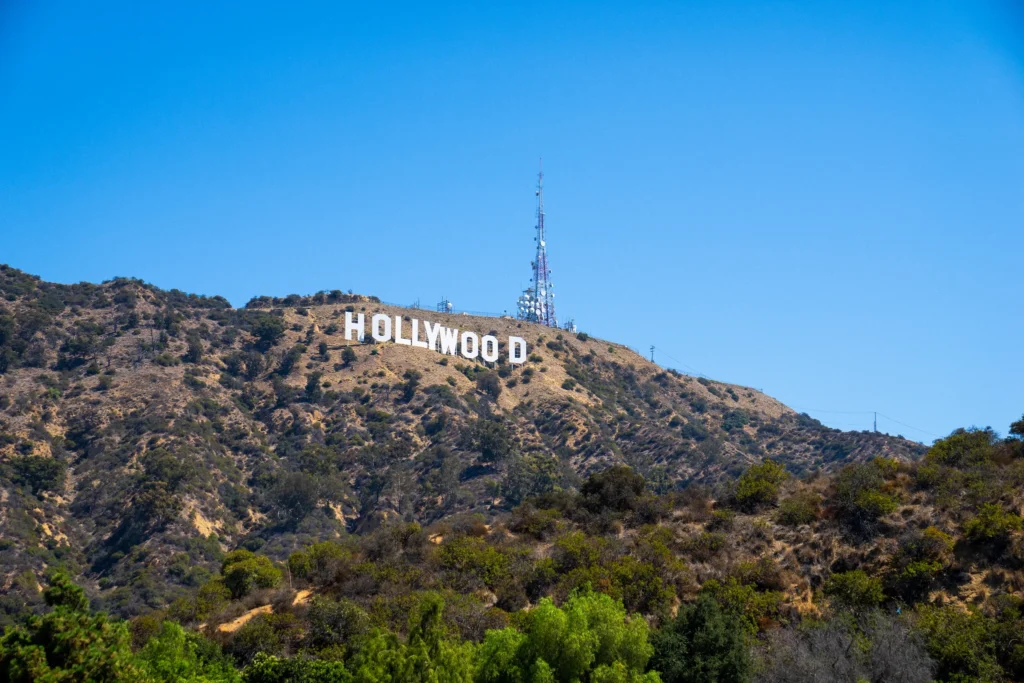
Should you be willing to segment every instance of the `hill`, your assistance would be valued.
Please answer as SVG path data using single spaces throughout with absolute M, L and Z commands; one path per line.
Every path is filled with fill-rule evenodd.
M 335 532 L 365 530 L 391 517 L 428 523 L 465 511 L 492 516 L 544 491 L 577 487 L 584 476 L 614 464 L 628 464 L 646 477 L 658 493 L 721 481 L 770 456 L 797 474 L 881 455 L 910 460 L 923 448 L 900 438 L 832 430 L 755 390 L 667 372 L 620 345 L 513 320 L 434 313 L 382 305 L 376 298 L 335 292 L 306 297 L 258 298 L 236 311 L 225 300 L 161 290 L 129 278 L 100 284 L 56 285 L 4 266 L 0 271 L 0 382 L 0 459 L 4 464 L 3 556 L 7 585 L 19 571 L 65 561 L 78 568 L 107 592 L 128 585 L 141 572 L 158 587 L 153 595 L 116 598 L 117 610 L 126 614 L 160 606 L 213 567 L 195 548 L 209 542 L 224 549 L 257 543 L 279 556 L 301 542 Z M 477 333 L 525 337 L 530 355 L 524 366 L 510 366 L 503 355 L 495 367 L 411 346 L 347 342 L 342 329 L 345 311 L 430 320 Z M 189 554 L 189 571 L 181 575 L 174 558 Z
M 20 626 L 0 643 L 0 675 L 33 658 L 24 643 L 65 633 L 93 662 L 122 671 L 108 680 L 180 680 L 186 666 L 199 667 L 208 680 L 238 680 L 237 665 L 249 681 L 385 679 L 444 669 L 452 680 L 505 680 L 503 671 L 543 644 L 533 642 L 563 610 L 633 630 L 635 652 L 599 655 L 628 670 L 588 674 L 588 680 L 687 680 L 697 646 L 741 680 L 1006 680 L 1024 676 L 1024 531 L 1024 419 L 1003 439 L 990 430 L 958 430 L 929 449 L 898 437 L 831 430 L 755 390 L 666 371 L 618 344 L 511 320 L 442 314 L 388 306 L 371 297 L 335 292 L 254 300 L 236 311 L 223 299 L 162 290 L 132 279 L 64 286 L 0 266 L 0 559 L 3 571 L 0 619 Z M 345 340 L 345 313 L 427 320 L 499 338 L 525 337 L 530 352 L 523 366 L 483 363 L 412 346 Z M 69 583 L 69 573 L 85 586 L 94 606 L 131 619 L 130 632 L 98 615 L 81 627 L 89 601 Z M 690 629 L 719 633 L 720 641 L 685 644 Z

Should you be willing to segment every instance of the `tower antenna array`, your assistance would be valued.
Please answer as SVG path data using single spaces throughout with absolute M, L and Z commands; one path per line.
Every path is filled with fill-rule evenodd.
M 558 327 L 555 311 L 553 286 L 547 258 L 546 247 L 545 217 L 543 197 L 543 175 L 542 163 L 538 175 L 536 195 L 538 199 L 536 233 L 536 255 L 532 263 L 533 275 L 531 279 L 532 285 L 523 292 L 518 301 L 518 318 L 551 327 Z

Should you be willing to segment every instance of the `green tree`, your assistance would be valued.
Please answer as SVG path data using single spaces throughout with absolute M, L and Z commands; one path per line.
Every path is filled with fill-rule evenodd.
M 676 618 L 654 634 L 651 639 L 654 651 L 648 667 L 659 672 L 664 683 L 740 683 L 750 680 L 753 666 L 744 634 L 744 625 L 738 617 L 722 610 L 717 601 L 703 593 L 694 604 L 682 606 Z
M 874 607 L 879 605 L 884 601 L 883 584 L 880 578 L 870 576 L 861 569 L 844 572 L 833 573 L 826 581 L 823 588 L 823 592 L 839 604 L 849 607 Z
M 477 372 L 475 379 L 477 390 L 489 396 L 493 399 L 497 399 L 500 395 L 502 390 L 502 384 L 497 373 L 489 371 Z
M 617 512 L 625 512 L 633 510 L 646 485 L 644 478 L 626 465 L 617 465 L 591 475 L 581 488 L 580 493 L 587 507 L 596 513 L 608 508 Z
M 735 498 L 738 505 L 741 509 L 753 511 L 768 506 L 775 505 L 778 499 L 779 486 L 790 476 L 782 465 L 770 459 L 766 459 L 762 463 L 749 467 L 740 477 L 737 483 Z
M 60 489 L 64 484 L 67 466 L 64 462 L 53 457 L 47 457 L 28 455 L 11 457 L 8 462 L 13 472 L 12 480 L 14 484 L 27 487 L 35 495 L 45 491 L 52 491 Z
M 200 363 L 203 358 L 203 346 L 199 338 L 195 336 L 190 336 L 188 340 L 187 350 L 183 358 L 185 362 L 196 364 Z
M 43 616 L 31 616 L 25 625 L 7 629 L 0 641 L 0 680 L 12 683 L 85 683 L 95 681 L 124 682 L 143 681 L 145 677 L 135 664 L 130 648 L 130 636 L 125 623 L 109 619 L 104 613 L 91 613 L 84 591 L 73 583 L 65 572 L 55 572 L 50 579 L 50 585 L 44 592 L 44 599 L 53 609 Z
M 444 603 L 437 595 L 428 595 L 410 617 L 408 643 L 403 643 L 393 634 L 377 630 L 365 641 L 352 662 L 354 680 L 360 683 L 388 683 L 395 681 L 414 683 L 471 683 L 474 679 L 474 648 L 472 644 L 449 638 L 445 632 L 442 619 Z
M 471 450 L 480 452 L 480 460 L 484 462 L 501 462 L 515 451 L 515 444 L 509 431 L 505 424 L 498 420 L 480 418 L 474 423 L 472 428 L 464 438 L 464 445 Z
M 561 609 L 546 597 L 524 617 L 524 634 L 508 629 L 488 631 L 478 653 L 477 681 L 481 683 L 518 683 L 530 681 L 549 681 L 553 683 L 570 683 L 576 681 L 595 681 L 623 683 L 661 683 L 657 672 L 644 672 L 654 650 L 648 640 L 648 626 L 640 616 L 629 617 L 621 603 L 601 593 L 573 593 Z
M 917 628 L 924 634 L 927 648 L 938 665 L 936 679 L 940 681 L 966 681 L 993 682 L 1003 680 L 1002 670 L 996 659 L 995 623 L 975 610 L 965 611 L 955 606 L 923 606 L 918 609 Z
M 938 464 L 958 468 L 962 468 L 984 462 L 992 458 L 997 437 L 991 429 L 961 429 L 956 430 L 944 439 L 937 440 L 929 450 L 924 459 L 927 464 Z
M 812 491 L 800 491 L 780 502 L 777 518 L 779 523 L 788 526 L 798 526 L 814 522 L 820 514 L 820 496 Z
M 1009 433 L 1015 437 L 1020 439 L 1024 439 L 1024 415 L 1021 419 L 1012 423 L 1009 428 Z
M 351 364 L 357 360 L 357 354 L 351 346 L 345 346 L 342 350 L 341 359 L 345 367 L 349 367 Z
M 256 554 L 244 549 L 240 549 L 230 552 L 224 559 L 222 563 L 223 582 L 235 599 L 243 597 L 256 588 L 271 588 L 277 586 L 280 582 L 282 575 L 281 571 L 273 565 L 272 561 L 268 557 Z
M 343 662 L 298 658 L 282 658 L 261 652 L 257 654 L 250 665 L 244 670 L 244 683 L 349 683 L 353 677 Z
M 264 352 L 268 350 L 279 342 L 284 335 L 285 324 L 282 318 L 273 315 L 261 314 L 256 320 L 252 327 L 252 333 L 256 339 L 256 344 L 257 348 Z
M 137 655 L 140 668 L 155 681 L 170 683 L 236 683 L 242 679 L 228 657 L 222 653 L 219 646 L 197 633 L 187 632 L 179 625 L 166 620 L 158 633 L 151 638 Z
M 896 498 L 886 490 L 886 469 L 873 461 L 865 464 L 859 463 L 848 465 L 841 470 L 834 479 L 831 500 L 842 520 L 855 531 L 866 532 L 872 529 L 879 518 L 894 511 L 898 506 Z
M 304 394 L 307 401 L 311 403 L 318 403 L 323 397 L 323 391 L 321 385 L 322 373 L 317 371 L 307 375 L 307 381 Z
M 334 541 L 324 541 L 312 545 L 304 550 L 297 551 L 291 554 L 288 560 L 289 570 L 294 578 L 308 581 L 316 586 L 326 586 L 342 579 L 352 563 L 352 552 Z
M 1005 544 L 1012 532 L 1020 530 L 1022 526 L 1021 516 L 1005 511 L 998 503 L 989 503 L 981 506 L 976 516 L 966 521 L 963 526 L 964 535 L 970 540 L 978 542 L 993 542 L 999 544 Z

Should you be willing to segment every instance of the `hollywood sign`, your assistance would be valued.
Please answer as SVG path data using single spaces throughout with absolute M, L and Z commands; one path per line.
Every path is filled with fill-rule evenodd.
M 458 355 L 471 360 L 479 358 L 486 362 L 497 362 L 499 355 L 499 339 L 493 335 L 479 335 L 471 331 L 462 331 L 460 336 L 459 330 L 428 321 L 410 320 L 408 336 L 403 336 L 403 317 L 376 314 L 371 317 L 370 336 L 377 342 L 392 341 L 397 344 L 433 350 L 447 355 Z M 345 339 L 350 341 L 354 338 L 361 342 L 365 339 L 365 314 L 345 311 Z M 508 363 L 521 364 L 527 360 L 527 343 L 523 337 L 508 336 Z M 423 336 L 419 329 L 422 322 Z

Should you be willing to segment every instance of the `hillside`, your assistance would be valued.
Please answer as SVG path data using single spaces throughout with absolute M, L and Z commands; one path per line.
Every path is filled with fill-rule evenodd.
M 521 681 L 540 646 L 559 667 L 566 644 L 536 642 L 564 610 L 630 631 L 635 648 L 618 651 L 584 680 L 692 681 L 687 628 L 734 634 L 701 645 L 735 673 L 720 680 L 1018 681 L 1024 673 L 1024 521 L 1024 419 L 1003 439 L 990 430 L 959 430 L 928 449 L 898 437 L 831 430 L 753 389 L 668 372 L 615 343 L 518 322 L 388 307 L 372 297 L 336 292 L 253 301 L 236 311 L 224 300 L 163 291 L 133 279 L 63 287 L 0 266 L 0 559 L 3 573 L 0 620 L 19 625 L 0 642 L 0 677 L 33 660 L 26 636 L 63 633 L 113 680 L 181 680 L 187 667 L 206 680 L 434 680 Z M 529 356 L 522 366 L 482 363 L 411 346 L 344 340 L 345 311 L 438 322 L 453 328 L 528 340 Z M 93 606 L 131 620 L 130 628 L 95 613 L 82 628 L 90 601 L 68 581 L 83 583 Z M 588 628 L 578 624 L 557 638 L 574 639 Z M 575 680 L 566 669 L 550 680 Z
M 0 271 L 0 458 L 3 475 L 0 555 L 8 588 L 19 571 L 66 563 L 94 581 L 112 610 L 128 615 L 166 604 L 214 571 L 213 549 L 227 550 L 244 544 L 280 558 L 303 542 L 347 531 L 364 531 L 391 517 L 427 524 L 457 513 L 478 512 L 489 517 L 509 510 L 530 495 L 576 487 L 588 474 L 622 462 L 644 475 L 657 493 L 724 481 L 769 456 L 797 475 L 879 455 L 912 460 L 924 449 L 904 439 L 829 429 L 753 389 L 698 379 L 661 369 L 621 345 L 507 319 L 479 318 L 388 307 L 369 297 L 336 292 L 251 301 L 245 309 L 232 309 L 225 300 L 163 291 L 136 280 L 118 279 L 99 285 L 55 285 L 4 266 Z M 527 338 L 530 355 L 525 366 L 512 368 L 502 356 L 495 368 L 407 345 L 346 342 L 342 329 L 345 310 L 431 319 L 453 327 Z

